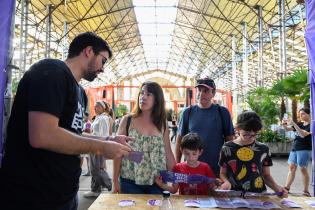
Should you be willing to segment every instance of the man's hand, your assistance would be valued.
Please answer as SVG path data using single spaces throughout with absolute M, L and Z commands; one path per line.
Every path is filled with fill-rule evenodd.
M 133 141 L 136 139 L 133 137 L 131 137 L 123 135 L 118 135 L 110 137 L 110 140 L 127 146 L 131 148 L 129 144 L 126 142 Z
M 129 152 L 133 150 L 132 149 L 126 142 L 125 145 L 118 143 L 114 141 L 106 141 L 105 143 L 104 141 L 103 147 L 101 151 L 101 155 L 105 156 L 105 157 L 110 159 L 121 158 L 124 156 L 130 155 L 129 154 Z

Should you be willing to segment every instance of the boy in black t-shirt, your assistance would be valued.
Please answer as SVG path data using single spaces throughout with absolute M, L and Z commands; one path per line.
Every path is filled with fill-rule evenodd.
M 276 192 L 283 192 L 283 196 L 287 197 L 287 191 L 282 187 L 276 184 L 270 173 L 270 166 L 272 166 L 272 162 L 268 146 L 257 141 L 256 140 L 257 132 L 263 127 L 259 116 L 254 112 L 250 111 L 246 111 L 238 116 L 237 121 L 236 130 L 239 135 L 237 139 L 225 143 L 222 148 L 219 162 L 220 170 L 220 178 L 224 181 L 220 189 L 228 190 L 230 189 L 240 191 L 258 192 L 258 193 L 266 191 L 266 185 L 267 185 Z

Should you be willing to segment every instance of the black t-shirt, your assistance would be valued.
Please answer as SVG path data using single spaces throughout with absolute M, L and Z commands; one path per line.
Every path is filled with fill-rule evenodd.
M 19 84 L 8 125 L 5 147 L 5 154 L 2 168 L 0 171 L 0 187 L 1 199 L 8 201 L 13 201 L 12 205 L 16 205 L 18 201 L 20 205 L 25 204 L 25 207 L 33 207 L 33 209 L 46 209 L 53 208 L 68 201 L 76 195 L 79 187 L 79 179 L 81 172 L 79 155 L 67 155 L 53 152 L 46 150 L 33 148 L 29 143 L 28 122 L 28 112 L 33 111 L 38 111 L 51 114 L 59 118 L 59 126 L 69 131 L 80 135 L 82 133 L 84 112 L 87 104 L 87 98 L 83 89 L 77 82 L 69 69 L 64 62 L 52 59 L 44 59 L 34 64 L 24 75 Z
M 247 145 L 239 145 L 233 142 L 234 141 L 229 141 L 224 144 L 221 151 L 219 163 L 219 166 L 226 168 L 227 174 L 228 179 L 232 186 L 232 190 L 244 191 L 255 192 L 262 192 L 266 191 L 266 188 L 263 176 L 263 166 L 272 166 L 272 160 L 270 155 L 268 146 L 264 144 L 257 141 L 251 144 Z
M 296 130 L 295 135 L 296 135 L 294 140 L 292 144 L 292 149 L 293 151 L 306 150 L 312 150 L 312 143 L 311 134 L 308 135 L 304 137 L 299 136 L 298 132 Z M 297 125 L 303 130 L 310 132 L 310 124 L 309 124 L 305 126 L 304 127 L 303 123 L 298 123 Z

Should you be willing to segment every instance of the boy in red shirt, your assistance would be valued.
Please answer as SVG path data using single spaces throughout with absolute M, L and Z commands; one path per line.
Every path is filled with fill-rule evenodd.
M 197 175 L 195 174 L 206 176 L 210 178 L 216 178 L 212 170 L 208 164 L 200 161 L 198 161 L 199 156 L 203 153 L 202 141 L 199 136 L 195 133 L 189 133 L 183 137 L 180 147 L 181 151 L 185 158 L 185 162 L 178 163 L 173 167 L 173 172 L 185 174 L 190 175 Z M 184 183 L 175 183 L 171 185 L 168 185 L 162 182 L 162 177 L 158 177 L 156 180 L 156 184 L 163 189 L 172 192 L 170 193 L 175 193 L 179 190 L 179 194 L 184 195 L 209 195 L 209 191 L 212 187 L 212 185 L 207 183 L 194 184 Z

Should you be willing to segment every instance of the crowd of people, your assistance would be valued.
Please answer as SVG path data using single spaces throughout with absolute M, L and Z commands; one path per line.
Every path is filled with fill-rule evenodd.
M 239 115 L 234 127 L 229 111 L 225 107 L 212 103 L 216 92 L 215 82 L 209 78 L 198 79 L 196 86 L 196 105 L 187 108 L 182 112 L 177 125 L 177 118 L 173 117 L 171 127 L 167 122 L 163 90 L 157 82 L 147 81 L 141 85 L 134 110 L 120 120 L 115 136 L 112 135 L 115 121 L 114 112 L 104 100 L 95 103 L 95 116 L 90 122 L 87 106 L 87 97 L 79 82 L 82 78 L 91 81 L 96 78 L 97 74 L 104 71 L 103 66 L 112 56 L 112 52 L 106 41 L 93 33 L 88 32 L 79 35 L 71 42 L 67 59 L 63 61 L 52 59 L 45 59 L 34 64 L 25 74 L 20 82 L 9 122 L 3 164 L 0 170 L 0 193 L 4 209 L 20 209 L 26 206 L 32 209 L 76 210 L 78 205 L 77 192 L 84 159 L 88 161 L 88 171 L 84 175 L 91 175 L 91 191 L 85 193 L 84 197 L 96 197 L 106 188 L 114 193 L 137 194 L 161 194 L 163 190 L 186 195 L 206 195 L 214 193 L 216 189 L 255 192 L 259 193 L 267 191 L 266 185 L 285 198 L 294 179 L 297 166 L 299 166 L 303 175 L 304 195 L 309 196 L 309 177 L 306 168 L 310 160 L 311 152 L 310 111 L 306 108 L 299 110 L 302 122 L 297 124 L 291 120 L 284 122 L 285 130 L 295 130 L 297 134 L 289 158 L 289 172 L 286 184 L 282 186 L 275 182 L 271 174 L 272 159 L 268 146 L 257 141 L 256 138 L 262 128 L 262 121 L 254 111 L 245 111 Z M 210 182 L 189 183 L 166 182 L 161 175 L 162 170 L 188 175 L 196 175 L 216 181 Z M 106 170 L 106 159 L 113 159 L 113 170 L 112 181 Z M 142 153 L 142 159 L 139 163 L 127 158 L 134 151 Z M 176 141 L 175 156 L 171 148 L 171 141 Z

